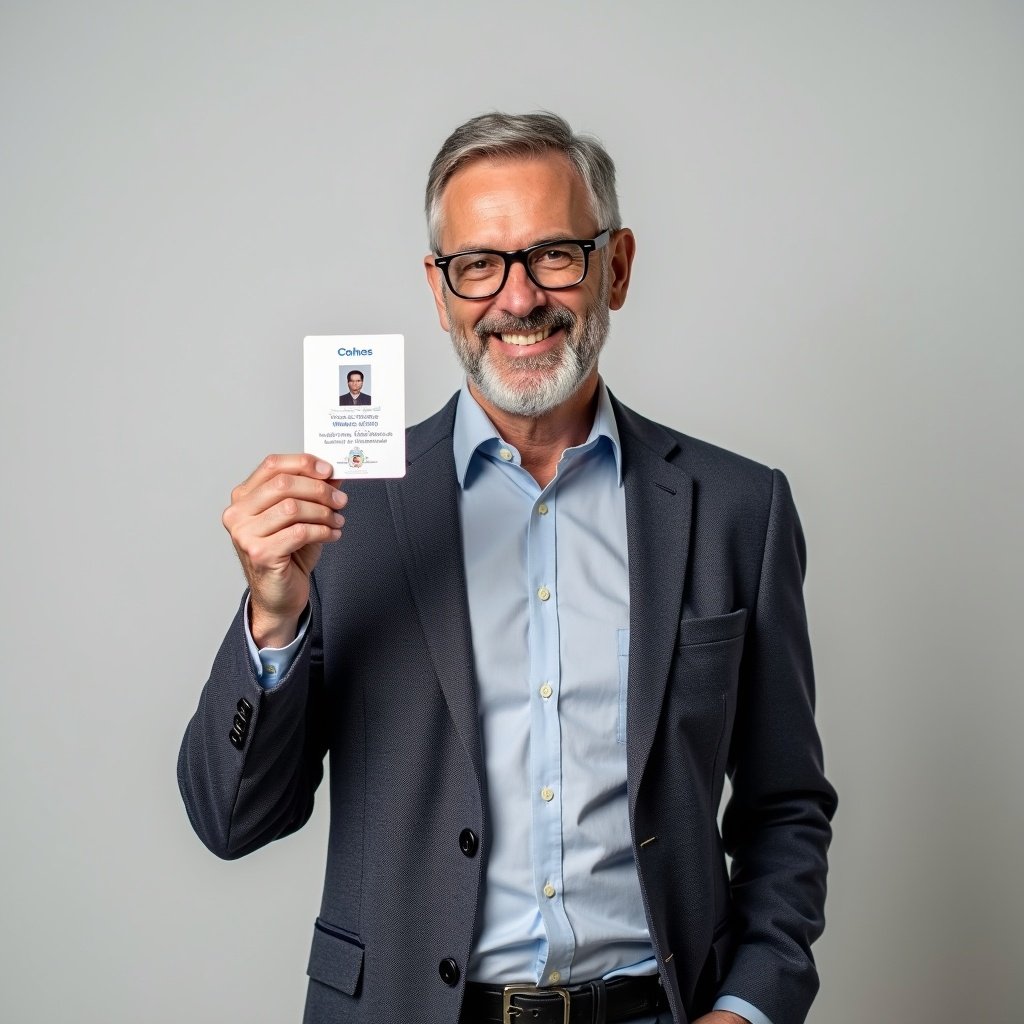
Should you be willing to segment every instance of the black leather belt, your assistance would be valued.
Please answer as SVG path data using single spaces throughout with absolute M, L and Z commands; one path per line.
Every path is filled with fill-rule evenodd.
M 549 987 L 541 988 L 531 985 L 510 985 L 502 986 L 467 983 L 459 1024 L 585 1024 L 614 1024 L 631 1020 L 645 1014 L 650 1015 L 667 1008 L 667 1002 L 657 976 L 615 978 L 607 982 L 599 980 L 565 988 Z

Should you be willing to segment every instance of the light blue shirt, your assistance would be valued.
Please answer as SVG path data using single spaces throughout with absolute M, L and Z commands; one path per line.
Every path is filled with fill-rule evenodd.
M 543 489 L 522 466 L 519 451 L 503 440 L 465 386 L 459 397 L 453 441 L 473 646 L 488 781 L 491 831 L 480 935 L 467 969 L 468 979 L 499 984 L 528 981 L 544 985 L 567 985 L 597 977 L 656 973 L 657 967 L 647 928 L 629 830 L 626 781 L 626 692 L 629 652 L 629 585 L 620 441 L 610 401 L 602 381 L 594 424 L 584 444 L 563 451 L 554 479 Z M 250 648 L 262 685 L 270 688 L 285 674 L 305 632 L 304 622 L 294 643 L 280 650 Z M 723 995 L 714 1008 L 733 1010 L 757 1024 L 772 1023 L 746 1001 Z

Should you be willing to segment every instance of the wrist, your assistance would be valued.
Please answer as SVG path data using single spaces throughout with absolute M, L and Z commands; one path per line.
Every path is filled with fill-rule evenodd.
M 252 639 L 258 649 L 272 648 L 277 649 L 286 647 L 294 640 L 298 632 L 298 625 L 301 615 L 277 615 L 262 611 L 250 602 L 249 617 L 249 626 Z

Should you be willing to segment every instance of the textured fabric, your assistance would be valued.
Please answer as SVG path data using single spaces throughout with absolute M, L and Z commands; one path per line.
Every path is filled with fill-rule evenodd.
M 309 630 L 286 677 L 270 692 L 260 687 L 247 646 L 241 608 L 225 639 L 182 743 L 178 780 L 193 827 L 206 844 L 222 857 L 239 857 L 300 827 L 308 818 L 329 751 L 331 824 L 323 900 L 311 950 L 306 1020 L 310 1024 L 399 1020 L 456 1021 L 476 928 L 491 833 L 452 449 L 454 402 L 408 433 L 406 478 L 351 483 L 345 544 L 328 547 L 314 573 Z M 802 598 L 803 538 L 783 475 L 649 422 L 613 402 L 622 449 L 630 596 L 626 741 L 628 820 L 650 938 L 676 1023 L 706 1012 L 722 992 L 749 1001 L 777 1024 L 800 1024 L 818 986 L 809 944 L 822 932 L 827 849 L 836 796 L 824 777 L 813 715 L 813 681 Z M 240 699 L 252 704 L 244 741 L 238 748 L 228 738 Z M 727 772 L 733 784 L 720 835 L 715 817 Z M 468 828 L 479 838 L 479 850 L 464 854 L 459 837 Z

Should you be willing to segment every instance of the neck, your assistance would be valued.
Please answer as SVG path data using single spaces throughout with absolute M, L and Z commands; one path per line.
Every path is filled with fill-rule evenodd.
M 589 435 L 596 414 L 598 376 L 596 367 L 574 395 L 560 406 L 536 417 L 517 416 L 498 408 L 484 398 L 470 380 L 469 385 L 470 392 L 486 413 L 502 438 L 515 446 L 520 453 L 523 466 L 543 488 L 554 478 L 561 455 L 564 450 L 584 443 Z

